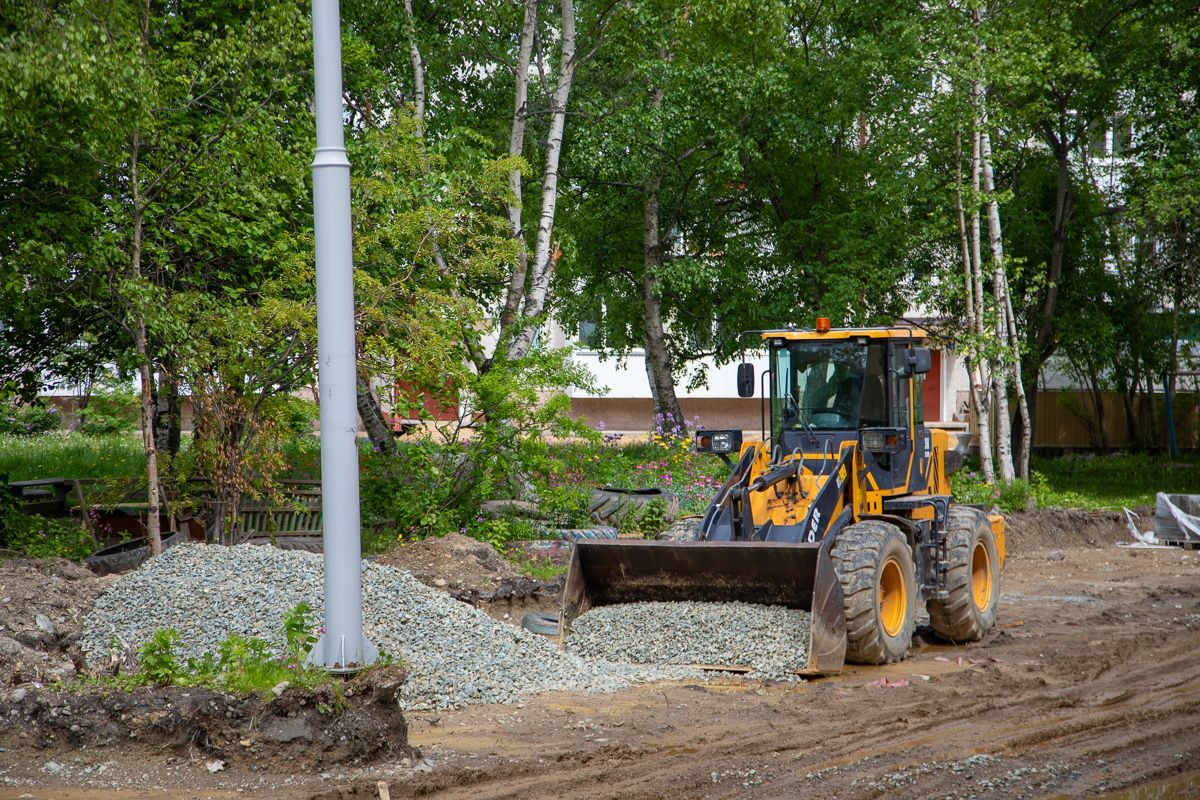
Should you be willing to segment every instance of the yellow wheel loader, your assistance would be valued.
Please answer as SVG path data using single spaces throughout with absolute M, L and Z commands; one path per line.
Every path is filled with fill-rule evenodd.
M 932 361 L 923 331 L 910 327 L 831 329 L 828 319 L 819 318 L 816 328 L 756 331 L 769 354 L 769 370 L 763 376 L 763 440 L 742 442 L 741 430 L 697 430 L 696 450 L 721 456 L 732 469 L 703 516 L 697 540 L 684 542 L 619 540 L 577 542 L 569 568 L 560 620 L 560 637 L 568 636 L 573 619 L 595 606 L 640 601 L 736 601 L 793 607 L 812 612 L 806 675 L 838 672 L 846 661 L 878 665 L 907 657 L 919 609 L 926 608 L 932 630 L 952 642 L 977 641 L 994 625 L 1005 546 L 1003 518 L 954 502 L 947 475 L 962 464 L 966 442 L 948 431 L 926 427 L 921 414 L 921 388 Z M 738 369 L 738 394 L 755 396 L 754 366 L 743 359 Z

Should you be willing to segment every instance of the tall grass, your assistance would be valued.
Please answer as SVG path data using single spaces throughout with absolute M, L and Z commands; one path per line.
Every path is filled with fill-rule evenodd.
M 145 472 L 145 456 L 140 436 L 136 433 L 91 436 L 78 433 L 54 432 L 30 437 L 0 435 L 0 476 L 6 475 L 9 481 L 31 480 L 50 477 L 89 478 L 137 477 Z
M 1192 454 L 1175 460 L 1145 454 L 1113 454 L 1109 455 L 1070 455 L 1057 458 L 1034 458 L 1030 482 L 1019 481 L 1000 487 L 999 497 L 994 499 L 994 487 L 983 484 L 976 464 L 951 477 L 955 497 L 961 502 L 995 503 L 1004 511 L 1020 510 L 1030 505 L 1039 508 L 1067 508 L 1097 510 L 1113 510 L 1154 506 L 1156 493 L 1200 493 L 1200 460 Z

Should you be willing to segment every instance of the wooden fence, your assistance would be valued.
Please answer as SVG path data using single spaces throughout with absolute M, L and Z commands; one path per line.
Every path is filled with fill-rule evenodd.
M 1036 401 L 1035 448 L 1095 448 L 1100 442 L 1100 427 L 1093 397 L 1090 392 L 1075 390 L 1039 391 Z M 1200 417 L 1197 393 L 1180 391 L 1173 398 L 1173 406 L 1176 443 L 1181 450 L 1200 449 Z M 1104 392 L 1102 398 L 1104 440 L 1109 448 L 1123 448 L 1133 445 L 1122 396 L 1115 392 Z M 1142 437 L 1149 436 L 1155 425 L 1160 432 L 1166 429 L 1165 397 L 1160 393 L 1155 396 L 1155 409 L 1144 407 L 1139 398 L 1134 400 L 1134 409 Z

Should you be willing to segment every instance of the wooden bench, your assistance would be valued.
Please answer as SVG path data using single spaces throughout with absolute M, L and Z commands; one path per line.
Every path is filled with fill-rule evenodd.
M 292 504 L 283 506 L 252 503 L 243 506 L 239 512 L 239 527 L 244 536 L 279 535 L 295 536 L 304 535 L 322 536 L 323 513 L 319 496 L 314 501 L 306 502 L 296 501 Z
M 68 494 L 72 488 L 73 480 L 59 477 L 9 482 L 7 486 L 8 490 L 20 503 L 22 511 L 29 514 L 64 514 L 68 513 L 67 500 Z

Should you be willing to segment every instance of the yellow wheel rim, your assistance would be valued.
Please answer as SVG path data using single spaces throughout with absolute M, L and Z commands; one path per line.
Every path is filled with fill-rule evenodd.
M 907 590 L 901 565 L 895 557 L 889 557 L 885 562 L 881 571 L 879 586 L 879 600 L 878 604 L 882 626 L 888 636 L 897 636 L 903 629 L 907 611 Z
M 971 584 L 973 601 L 977 609 L 981 611 L 986 611 L 990 604 L 993 592 L 993 579 L 990 558 L 987 548 L 983 542 L 977 542 L 973 550 L 971 566 Z

